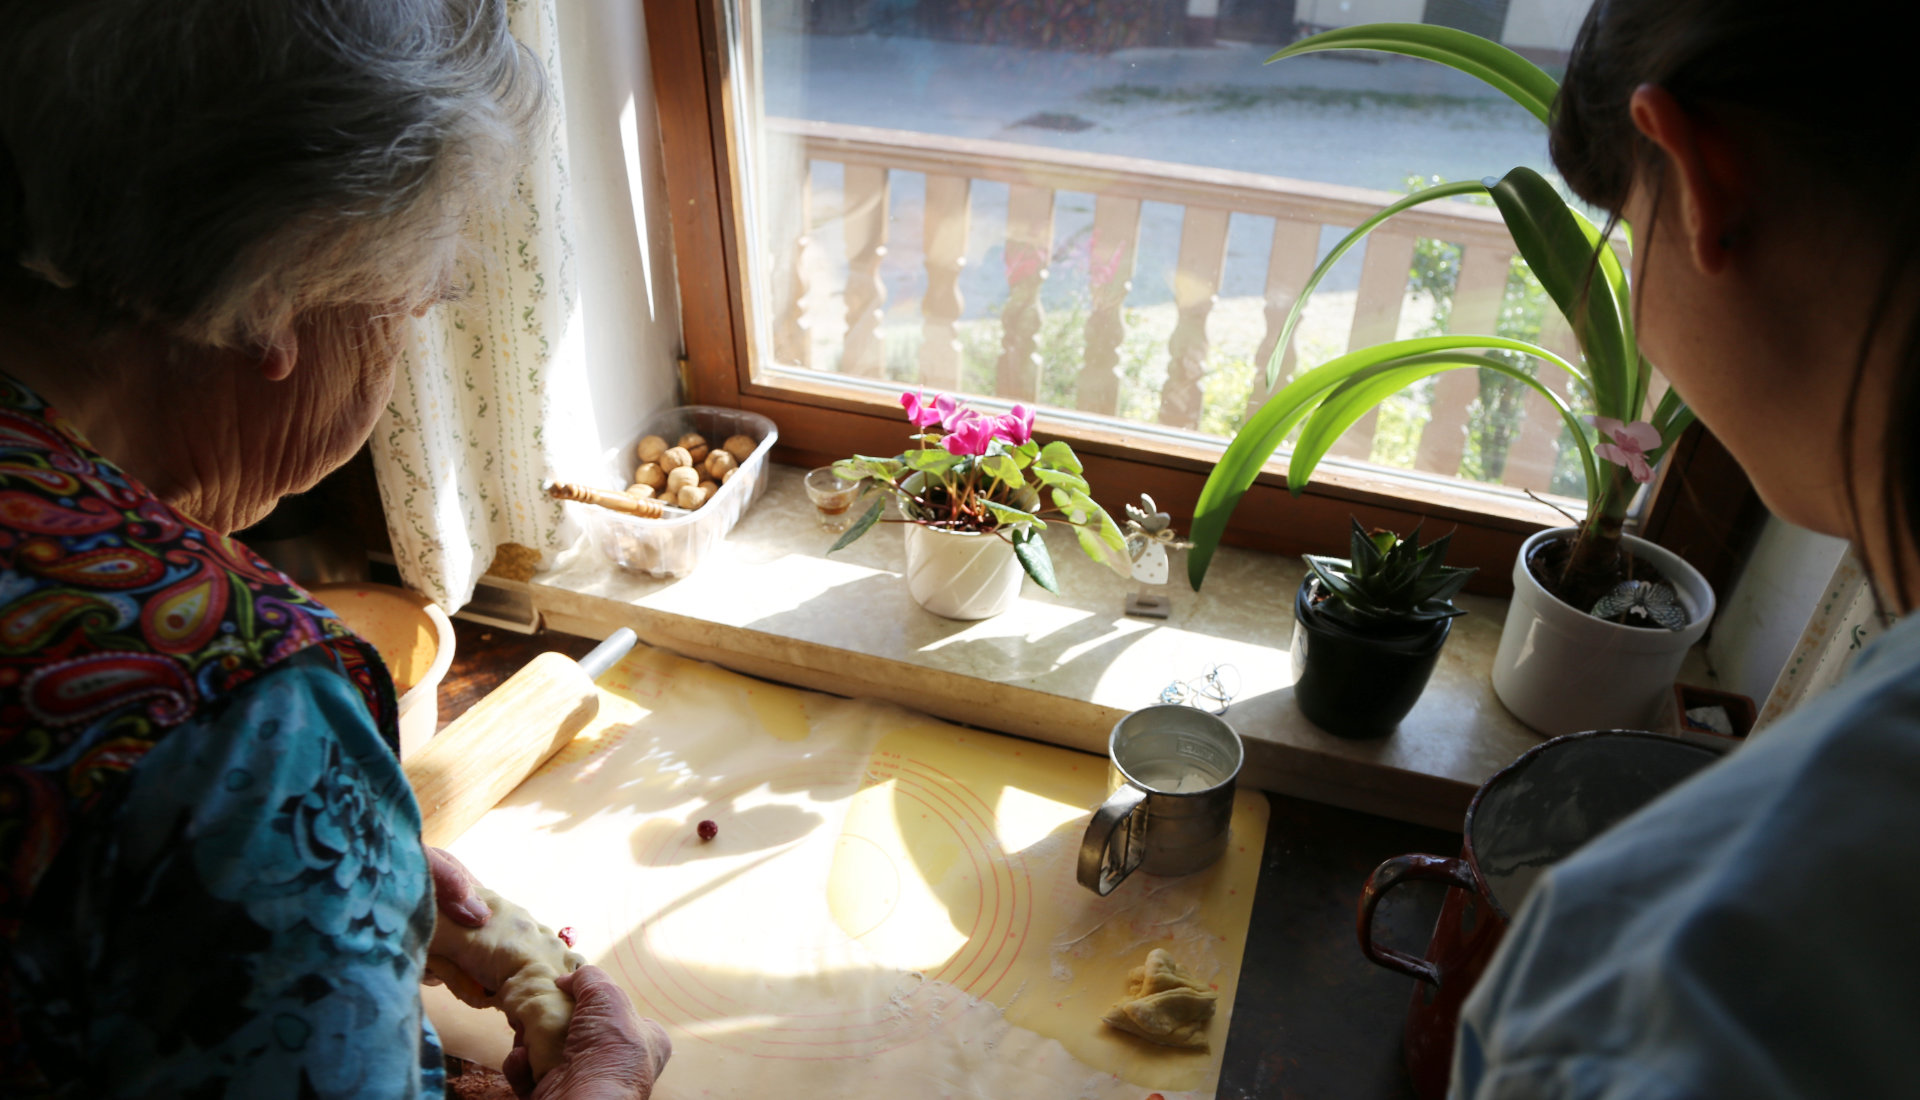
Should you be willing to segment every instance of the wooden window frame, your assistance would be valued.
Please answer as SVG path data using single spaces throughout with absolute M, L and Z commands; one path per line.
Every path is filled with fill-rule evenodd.
M 742 182 L 733 153 L 737 132 L 718 0 L 643 0 L 647 39 L 656 93 L 680 294 L 684 355 L 681 384 L 687 402 L 754 410 L 780 425 L 777 460 L 814 467 L 854 453 L 893 454 L 902 446 L 903 418 L 897 404 L 798 378 L 783 379 L 779 387 L 755 380 L 738 219 Z M 1450 561 L 1480 569 L 1468 590 L 1496 596 L 1510 594 L 1512 566 L 1522 540 L 1565 520 L 1545 504 L 1460 483 L 1431 482 L 1418 500 L 1406 496 L 1406 481 L 1390 474 L 1324 466 L 1299 497 L 1288 493 L 1284 471 L 1271 464 L 1238 506 L 1223 540 L 1228 544 L 1284 554 L 1338 551 L 1351 514 L 1365 524 L 1405 530 L 1424 520 L 1431 530 L 1455 530 Z M 1668 547 L 1696 566 L 1723 597 L 1763 512 L 1747 478 L 1716 439 L 1697 423 L 1665 463 L 1636 533 Z M 1038 433 L 1072 440 L 1103 503 L 1111 507 L 1147 492 L 1185 529 L 1217 451 L 1126 423 L 1089 429 L 1050 421 L 1043 411 Z

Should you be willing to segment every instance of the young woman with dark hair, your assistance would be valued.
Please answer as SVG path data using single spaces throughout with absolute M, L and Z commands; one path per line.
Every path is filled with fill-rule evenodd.
M 1890 612 L 1909 611 L 1920 588 L 1920 434 L 1908 427 L 1920 413 L 1919 262 L 1912 190 L 1920 126 L 1901 87 L 1909 72 L 1894 3 L 1868 3 L 1828 11 L 1778 0 L 1600 0 L 1590 13 L 1572 55 L 1552 127 L 1553 157 L 1573 190 L 1635 231 L 1634 301 L 1642 347 L 1743 465 L 1772 511 L 1793 523 L 1852 539 Z M 1455 1097 L 1880 1097 L 1916 1093 L 1908 1045 L 1920 1030 L 1920 968 L 1907 947 L 1920 892 L 1909 871 L 1920 862 L 1920 621 L 1908 617 L 1871 646 L 1847 681 L 1543 875 L 1464 1013 L 1452 1080 Z

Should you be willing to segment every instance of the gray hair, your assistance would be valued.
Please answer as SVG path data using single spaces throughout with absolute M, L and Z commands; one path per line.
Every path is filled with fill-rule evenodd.
M 411 309 L 437 297 L 450 270 L 462 221 L 503 193 L 540 109 L 543 84 L 537 64 L 509 34 L 502 0 L 0 0 L 0 270 L 0 286 L 20 283 L 26 270 L 113 320 L 160 323 L 191 342 L 230 347 L 263 346 L 286 325 L 310 310 L 356 303 Z

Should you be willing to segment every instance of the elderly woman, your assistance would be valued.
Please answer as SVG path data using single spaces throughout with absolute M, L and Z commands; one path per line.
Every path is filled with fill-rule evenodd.
M 1573 190 L 1635 228 L 1635 303 L 1642 346 L 1743 465 L 1776 515 L 1853 541 L 1890 610 L 1907 613 L 1920 596 L 1920 276 L 1920 225 L 1911 196 L 1920 144 L 1911 98 L 1907 39 L 1894 33 L 1908 6 L 1881 2 L 1817 10 L 1783 0 L 1597 0 L 1577 41 L 1553 119 L 1552 154 Z M 1847 681 L 1598 839 L 1540 879 L 1464 1013 L 1454 1072 L 1456 1097 L 1879 1097 L 1916 1094 L 1910 1044 L 1920 1031 L 1919 969 L 1911 949 L 1920 847 L 1920 620 L 1908 614 L 1860 658 Z
M 399 330 L 443 294 L 461 220 L 509 177 L 539 100 L 539 73 L 507 33 L 500 0 L 0 0 L 0 592 L 0 1094 L 10 1097 L 255 1096 L 371 1097 L 440 1095 L 442 1058 L 420 1002 L 424 955 L 438 918 L 477 926 L 489 917 L 458 864 L 422 849 L 419 812 L 397 764 L 393 684 L 373 651 L 294 585 L 227 536 L 344 461 L 365 440 L 391 389 Z M 590 966 L 561 981 L 576 1003 L 563 1063 L 539 1082 L 540 1097 L 645 1097 L 666 1054 L 665 1037 Z M 520 1092 L 531 1088 L 524 1049 L 506 1067 Z M 486 984 L 479 960 L 454 959 Z

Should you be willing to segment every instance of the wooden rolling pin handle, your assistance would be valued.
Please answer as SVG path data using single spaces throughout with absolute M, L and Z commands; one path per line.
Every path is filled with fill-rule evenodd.
M 669 508 L 658 500 L 639 497 L 626 493 L 555 481 L 547 486 L 546 492 L 551 498 L 590 504 L 625 514 L 652 519 L 664 518 L 670 511 L 680 515 L 680 510 Z
M 575 661 L 557 652 L 540 654 L 433 738 L 418 754 L 403 762 L 403 769 L 420 805 L 425 843 L 441 848 L 453 841 L 564 746 L 598 714 L 599 694 L 592 680 Z

